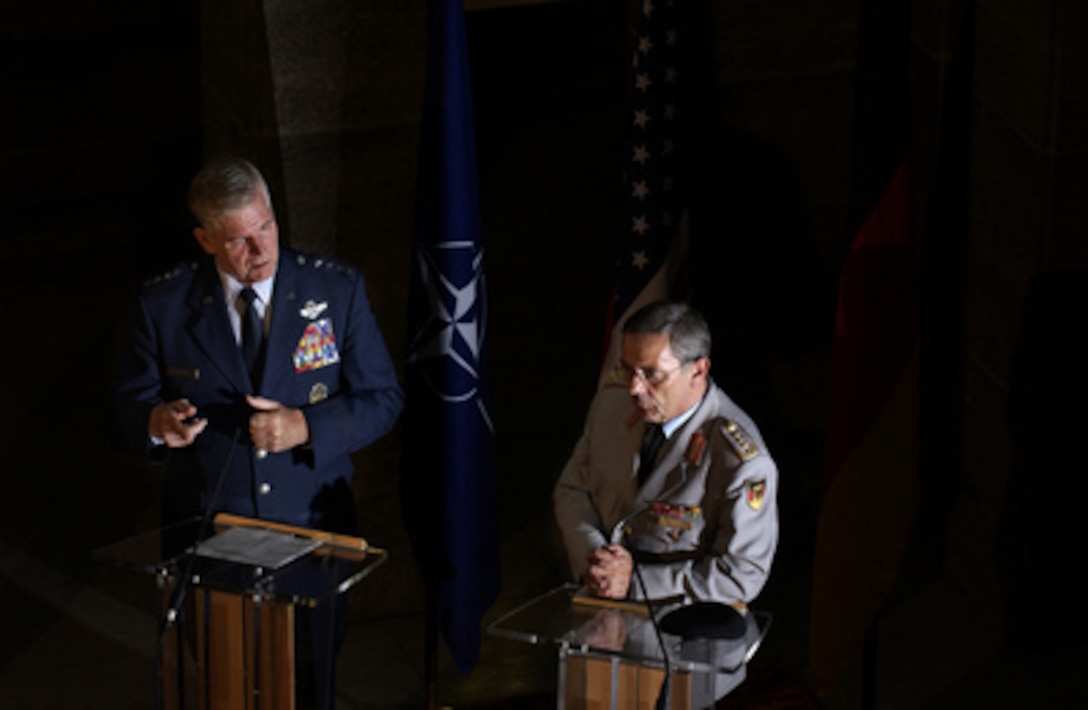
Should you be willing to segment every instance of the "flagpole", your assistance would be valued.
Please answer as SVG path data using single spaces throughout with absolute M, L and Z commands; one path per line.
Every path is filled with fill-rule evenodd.
M 437 595 L 433 584 L 427 582 L 426 587 L 424 643 L 424 676 L 425 682 L 424 695 L 424 710 L 437 710 L 438 641 L 437 606 Z

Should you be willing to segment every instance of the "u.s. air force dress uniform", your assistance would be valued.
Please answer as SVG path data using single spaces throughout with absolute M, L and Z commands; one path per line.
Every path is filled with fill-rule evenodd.
M 122 362 L 115 410 L 119 435 L 128 450 L 167 465 L 163 518 L 168 522 L 221 511 L 310 528 L 356 534 L 351 454 L 389 431 L 403 407 L 403 395 L 358 271 L 336 260 L 282 249 L 273 286 L 259 381 L 252 381 L 232 328 L 220 276 L 211 257 L 178 268 L 146 284 L 135 305 L 130 344 Z M 338 596 L 335 603 L 300 610 L 296 618 L 296 689 L 302 702 L 321 708 L 331 707 L 334 694 L 332 670 L 345 630 L 344 598 Z M 248 421 L 253 411 L 245 401 L 245 394 L 257 394 L 303 410 L 310 431 L 309 445 L 261 457 L 249 440 Z M 209 423 L 188 447 L 169 449 L 148 439 L 148 418 L 154 405 L 186 397 Z M 212 498 L 222 471 L 222 485 L 213 507 Z
M 146 284 L 136 304 L 131 341 L 121 366 L 117 400 L 118 426 L 130 450 L 167 464 L 165 518 L 180 519 L 204 512 L 237 432 L 240 444 L 232 454 L 214 510 L 336 532 L 355 533 L 354 499 L 351 492 L 352 462 L 349 455 L 388 432 L 402 409 L 403 397 L 394 369 L 366 295 L 360 272 L 336 260 L 282 249 L 273 287 L 260 382 L 252 382 L 233 332 L 218 271 L 210 257 L 181 267 Z M 243 396 L 257 394 L 303 410 L 310 432 L 311 442 L 305 448 L 259 456 L 248 439 L 248 420 L 252 413 Z M 207 427 L 189 447 L 170 450 L 148 444 L 148 417 L 155 404 L 186 397 L 208 421 Z
M 638 483 L 639 455 L 645 425 L 625 386 L 604 385 L 590 406 L 583 434 L 554 489 L 555 514 L 575 577 L 585 568 L 587 552 L 608 543 L 625 544 L 624 531 L 644 581 L 647 595 L 653 599 L 681 597 L 686 601 L 749 602 L 760 592 L 768 576 L 778 540 L 777 469 L 752 420 L 712 381 L 693 415 L 665 441 L 643 486 Z M 636 580 L 631 580 L 630 597 L 643 596 Z

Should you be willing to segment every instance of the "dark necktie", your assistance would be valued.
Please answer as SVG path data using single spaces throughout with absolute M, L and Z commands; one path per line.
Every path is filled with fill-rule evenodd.
M 252 382 L 255 386 L 259 378 L 258 364 L 263 337 L 263 324 L 261 319 L 253 305 L 256 295 L 255 291 L 250 287 L 244 287 L 238 297 L 244 304 L 244 309 L 241 320 L 241 344 L 243 356 L 247 367 L 251 375 Z
M 638 476 L 640 486 L 645 483 L 653 468 L 659 450 L 665 439 L 662 424 L 646 424 L 644 432 L 640 454 L 640 462 Z

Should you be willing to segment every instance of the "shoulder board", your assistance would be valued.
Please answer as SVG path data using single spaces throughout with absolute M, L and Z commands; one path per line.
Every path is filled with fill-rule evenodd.
M 187 264 L 179 264 L 170 270 L 155 276 L 144 281 L 143 286 L 146 288 L 168 283 L 174 280 L 184 274 L 194 272 L 198 269 L 198 262 L 192 262 Z
M 725 420 L 720 426 L 723 436 L 741 460 L 746 461 L 752 460 L 759 455 L 760 451 L 758 447 L 747 432 L 736 422 L 732 420 Z
M 355 272 L 353 267 L 337 259 L 319 254 L 311 254 L 298 252 L 294 254 L 294 259 L 299 266 L 309 267 L 315 270 L 326 272 L 341 273 L 350 276 Z

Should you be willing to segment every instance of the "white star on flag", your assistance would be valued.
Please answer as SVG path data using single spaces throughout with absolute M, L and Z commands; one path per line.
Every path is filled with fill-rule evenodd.
M 482 251 L 473 256 L 474 273 L 467 283 L 460 285 L 452 283 L 434 263 L 435 257 L 428 251 L 421 248 L 417 252 L 421 280 L 425 284 L 430 313 L 418 331 L 408 358 L 409 363 L 418 363 L 427 360 L 449 358 L 472 378 L 473 385 L 464 391 L 454 392 L 438 391 L 439 396 L 449 402 L 467 401 L 476 396 L 479 358 L 486 328 L 479 299 L 482 291 L 481 278 Z M 446 242 L 435 245 L 434 249 L 476 249 L 471 242 Z
M 682 39 L 675 30 L 678 12 L 685 3 L 657 0 L 644 0 L 632 54 L 633 66 L 630 80 L 629 155 L 625 177 L 629 226 L 616 259 L 617 277 L 608 323 L 610 345 L 604 359 L 610 366 L 616 356 L 619 340 L 619 325 L 636 305 L 670 294 L 671 283 L 685 258 L 683 242 L 675 239 L 678 224 L 685 223 L 683 204 L 679 203 L 681 189 L 671 189 L 676 162 L 686 147 L 674 139 L 677 129 L 675 103 L 685 74 L 677 69 L 677 44 Z

